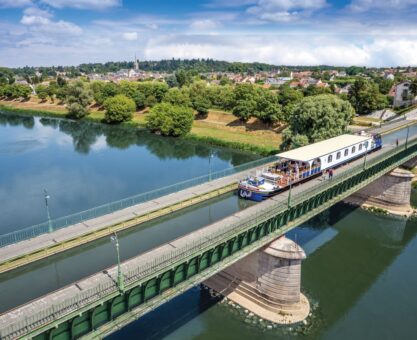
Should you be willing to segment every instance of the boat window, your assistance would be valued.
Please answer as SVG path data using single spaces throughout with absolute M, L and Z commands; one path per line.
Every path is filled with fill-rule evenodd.
M 329 163 L 332 162 L 332 155 L 329 155 L 328 157 L 328 161 Z
M 362 149 L 362 144 L 360 144 L 359 147 L 359 151 L 363 150 Z
M 336 159 L 340 159 L 341 155 L 341 152 L 337 152 L 337 154 Z
M 345 149 L 344 154 L 344 156 L 348 156 L 349 150 L 347 149 Z
M 354 147 L 353 145 L 351 153 L 355 153 L 356 149 L 355 145 Z

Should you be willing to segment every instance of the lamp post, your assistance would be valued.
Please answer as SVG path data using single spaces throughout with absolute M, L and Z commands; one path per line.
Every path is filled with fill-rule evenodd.
M 117 285 L 119 289 L 120 293 L 124 291 L 124 283 L 123 276 L 121 271 L 120 258 L 119 243 L 118 238 L 116 233 L 114 233 L 114 235 L 110 237 L 111 241 L 115 246 L 117 255 L 117 263 L 118 267 L 117 272 Z
M 212 151 L 213 150 L 210 150 L 209 159 L 209 181 L 211 181 L 211 160 L 214 156 L 214 155 Z
M 49 209 L 48 200 L 50 199 L 50 195 L 48 193 L 46 189 L 44 189 L 44 195 L 46 208 L 48 223 L 48 229 L 49 233 L 53 232 L 52 222 L 51 221 Z
M 409 131 L 410 125 L 407 125 L 407 132 L 405 145 L 405 149 L 407 149 L 408 145 Z

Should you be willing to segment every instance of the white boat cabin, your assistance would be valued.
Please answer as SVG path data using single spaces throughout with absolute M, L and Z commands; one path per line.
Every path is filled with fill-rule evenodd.
M 262 176 L 267 180 L 273 181 L 281 179 L 280 186 L 284 186 L 289 182 L 296 182 L 305 178 L 316 174 L 327 169 L 335 167 L 363 155 L 376 147 L 374 140 L 372 136 L 368 136 L 350 135 L 346 134 L 340 136 L 281 153 L 277 155 L 280 159 L 275 166 L 262 173 Z

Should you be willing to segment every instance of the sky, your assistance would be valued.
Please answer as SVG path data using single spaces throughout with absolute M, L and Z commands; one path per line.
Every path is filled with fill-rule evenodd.
M 269 63 L 277 65 L 319 65 L 384 67 L 393 66 L 417 66 L 417 0 L 0 0 L 0 66 L 12 67 L 31 66 L 76 65 L 81 63 L 132 60 L 136 54 L 138 60 L 155 60 L 177 58 L 211 58 L 219 60 Z

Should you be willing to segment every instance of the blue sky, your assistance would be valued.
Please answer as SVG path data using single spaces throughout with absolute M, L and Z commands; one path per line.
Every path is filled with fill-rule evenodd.
M 417 0 L 146 0 L 0 0 L 0 66 L 76 65 L 80 63 L 131 60 L 136 55 L 141 60 L 173 58 L 210 58 L 232 61 L 254 61 L 290 65 L 306 65 L 329 64 L 333 65 L 400 66 L 417 65 Z

